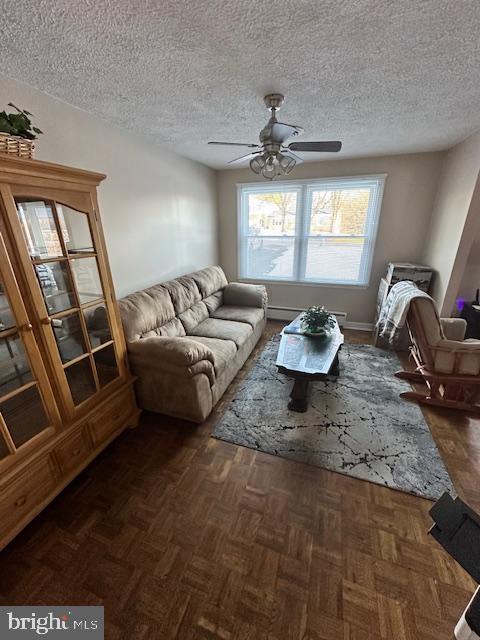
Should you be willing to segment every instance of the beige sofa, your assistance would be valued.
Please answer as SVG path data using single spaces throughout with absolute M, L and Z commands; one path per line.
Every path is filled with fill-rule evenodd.
M 119 301 L 120 311 L 124 327 L 132 372 L 137 378 L 136 388 L 139 405 L 145 409 L 201 423 L 209 414 L 254 348 L 265 326 L 267 298 L 265 286 L 228 282 L 221 268 L 216 265 L 132 294 Z

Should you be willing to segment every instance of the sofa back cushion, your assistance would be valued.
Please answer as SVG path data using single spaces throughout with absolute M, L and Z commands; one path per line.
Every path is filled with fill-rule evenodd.
M 167 282 L 162 285 L 170 294 L 171 300 L 173 304 L 175 312 L 177 316 L 185 311 L 201 300 L 202 297 L 195 281 L 191 276 L 183 276 Z
M 169 325 L 176 319 L 176 335 L 184 335 L 183 327 L 176 317 L 175 311 L 169 291 L 161 285 L 156 285 L 147 289 L 133 293 L 119 301 L 119 307 L 126 339 L 129 342 L 144 337 L 150 337 L 156 335 L 165 335 L 158 331 L 162 326 Z M 171 326 L 172 334 L 175 329 Z
M 178 316 L 186 332 L 188 333 L 202 321 L 209 317 L 209 313 L 207 307 L 203 301 L 199 301 Z
M 189 275 L 196 283 L 203 299 L 217 292 L 225 287 L 228 283 L 225 275 L 221 267 L 217 266 L 211 266 L 190 274 Z
M 227 280 L 223 271 L 219 266 L 213 266 L 175 279 L 132 294 L 119 301 L 119 306 L 127 342 L 147 337 L 160 336 L 180 337 L 184 336 L 205 319 L 221 305 L 223 295 L 222 290 L 227 284 Z

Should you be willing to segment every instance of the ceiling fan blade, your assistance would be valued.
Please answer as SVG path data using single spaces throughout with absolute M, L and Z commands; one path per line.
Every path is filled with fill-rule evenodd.
M 228 162 L 228 164 L 232 164 L 241 163 L 251 159 L 260 153 L 261 153 L 260 149 L 259 151 L 255 151 L 244 156 L 235 159 Z
M 284 123 L 275 122 L 270 125 L 270 129 L 269 136 L 270 140 L 275 143 L 281 144 L 291 136 L 298 135 L 304 131 L 301 127 Z
M 247 143 L 241 143 L 227 142 L 223 142 L 209 141 L 208 144 L 210 145 L 214 145 L 235 146 L 240 146 L 252 148 L 259 148 L 259 144 Z
M 291 151 L 317 152 L 336 152 L 340 151 L 342 147 L 342 143 L 338 141 L 308 142 L 294 142 L 287 146 Z

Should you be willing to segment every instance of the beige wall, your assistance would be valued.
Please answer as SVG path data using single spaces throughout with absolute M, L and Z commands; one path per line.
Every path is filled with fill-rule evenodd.
M 108 179 L 102 183 L 99 193 L 102 218 L 117 295 L 121 296 L 143 287 L 217 262 L 217 231 L 215 173 L 209 168 L 157 147 L 152 147 L 147 141 L 109 126 L 99 119 L 23 84 L 0 76 L 0 110 L 11 101 L 35 114 L 35 122 L 46 134 L 39 137 L 36 158 L 105 173 Z
M 350 322 L 371 323 L 374 319 L 376 296 L 380 277 L 385 274 L 388 261 L 419 261 L 429 224 L 442 158 L 442 153 L 425 153 L 408 155 L 308 163 L 296 167 L 291 179 L 301 179 L 387 173 L 370 283 L 367 288 L 314 285 L 302 285 L 267 283 L 270 304 L 277 306 L 304 308 L 313 304 L 322 304 L 334 311 L 346 311 Z M 248 169 L 217 171 L 220 245 L 220 261 L 230 279 L 237 278 L 237 216 L 236 183 L 253 182 L 259 179 Z
M 472 245 L 458 291 L 458 296 L 469 301 L 473 300 L 477 289 L 480 288 L 480 241 L 478 238 L 477 241 Z
M 480 218 L 478 177 L 480 166 L 480 134 L 477 133 L 448 151 L 445 155 L 431 220 L 423 254 L 424 261 L 434 267 L 437 273 L 434 281 L 433 294 L 439 305 L 442 315 L 450 315 L 454 306 L 455 298 L 459 291 L 472 244 L 480 235 Z

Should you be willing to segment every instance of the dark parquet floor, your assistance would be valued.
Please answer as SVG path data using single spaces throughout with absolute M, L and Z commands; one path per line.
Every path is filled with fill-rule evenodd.
M 210 419 L 200 427 L 152 414 L 144 414 L 138 429 L 124 433 L 0 554 L 0 604 L 104 604 L 107 639 L 316 640 L 451 640 L 454 626 L 474 589 L 474 583 L 427 534 L 429 501 L 328 471 L 260 453 L 209 438 L 214 424 L 236 390 L 234 382 Z M 444 410 L 427 409 L 425 415 L 458 492 L 476 508 L 480 508 L 480 420 Z M 347 331 L 347 341 L 369 342 L 369 334 Z M 271 321 L 257 352 L 280 325 Z M 252 357 L 239 375 L 245 375 L 252 363 Z

